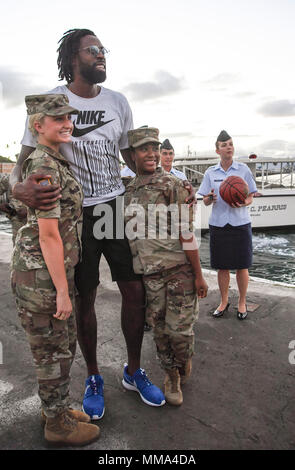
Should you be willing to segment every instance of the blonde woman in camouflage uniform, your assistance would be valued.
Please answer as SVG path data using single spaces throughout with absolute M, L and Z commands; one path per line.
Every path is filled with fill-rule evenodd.
M 136 167 L 136 176 L 125 189 L 125 209 L 126 231 L 133 257 L 133 265 L 135 273 L 142 274 L 147 298 L 146 320 L 153 327 L 158 356 L 166 375 L 164 381 L 164 393 L 167 402 L 172 405 L 181 405 L 183 401 L 181 385 L 185 383 L 191 372 L 191 361 L 194 350 L 194 335 L 193 326 L 198 314 L 198 297 L 206 297 L 208 286 L 202 275 L 197 246 L 192 229 L 193 207 L 189 208 L 185 202 L 188 194 L 181 181 L 157 166 L 160 157 L 159 148 L 158 129 L 145 127 L 128 131 L 128 140 Z M 169 210 L 165 209 L 172 204 L 177 211 L 176 223 L 174 227 L 169 216 Z M 189 214 L 187 227 L 182 217 L 188 209 Z M 135 236 L 133 231 L 134 225 L 140 233 Z M 134 210 L 137 215 L 134 221 Z M 165 234 L 160 231 L 164 227 Z M 151 217 L 153 211 L 155 218 Z M 144 220 L 140 219 L 144 214 Z
M 84 445 L 96 439 L 99 434 L 99 428 L 89 423 L 89 416 L 77 410 L 69 409 L 69 394 L 70 370 L 76 347 L 76 326 L 74 308 L 74 268 L 80 258 L 80 237 L 82 218 L 82 205 L 83 195 L 81 187 L 74 177 L 65 158 L 59 152 L 59 144 L 69 142 L 73 128 L 70 115 L 78 112 L 68 105 L 68 98 L 64 95 L 32 95 L 26 97 L 27 111 L 30 116 L 30 130 L 38 135 L 38 144 L 35 151 L 25 161 L 23 169 L 24 177 L 37 173 L 44 173 L 51 177 L 40 184 L 58 184 L 61 188 L 61 198 L 56 202 L 56 207 L 48 211 L 28 209 L 28 222 L 18 233 L 12 259 L 12 287 L 15 294 L 18 313 L 23 327 L 27 335 L 35 363 L 42 409 L 42 418 L 45 425 L 45 439 L 50 443 L 56 445 Z

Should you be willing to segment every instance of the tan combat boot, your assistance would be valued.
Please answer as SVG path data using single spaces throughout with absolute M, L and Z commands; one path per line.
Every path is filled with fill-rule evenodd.
M 46 422 L 44 435 L 46 440 L 50 445 L 59 446 L 84 446 L 94 441 L 99 437 L 100 431 L 99 426 L 78 421 L 69 414 L 67 410 L 53 418 L 47 418 Z
M 183 402 L 183 397 L 180 385 L 180 376 L 179 372 L 177 368 L 172 369 L 166 370 L 166 375 L 164 381 L 164 394 L 167 402 L 172 405 L 178 406 L 182 404 Z
M 178 369 L 180 374 L 180 381 L 181 385 L 185 384 L 189 378 L 191 374 L 192 368 L 192 359 L 190 358 L 185 364 L 184 366 Z
M 67 411 L 70 415 L 70 416 L 74 418 L 78 421 L 86 423 L 90 423 L 91 420 L 89 416 L 85 413 L 79 410 L 68 408 Z M 41 424 L 45 426 L 47 418 L 43 410 L 41 412 Z

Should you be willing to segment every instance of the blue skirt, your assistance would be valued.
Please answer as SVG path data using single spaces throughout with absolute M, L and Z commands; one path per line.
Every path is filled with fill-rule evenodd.
M 209 226 L 210 234 L 210 252 L 211 268 L 216 269 L 234 270 L 241 269 L 248 269 L 252 264 L 252 234 L 251 223 L 239 226 L 232 226 L 228 224 L 223 227 Z

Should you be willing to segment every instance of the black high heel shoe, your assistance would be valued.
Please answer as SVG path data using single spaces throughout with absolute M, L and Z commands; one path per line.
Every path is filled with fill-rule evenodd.
M 224 310 L 220 310 L 216 309 L 213 313 L 212 316 L 216 318 L 219 317 L 223 316 L 223 315 L 228 309 L 230 305 L 230 303 L 228 303 Z
M 237 310 L 237 318 L 240 320 L 244 320 L 247 316 L 248 315 L 247 308 L 247 304 L 246 306 L 246 311 L 243 313 L 242 313 Z

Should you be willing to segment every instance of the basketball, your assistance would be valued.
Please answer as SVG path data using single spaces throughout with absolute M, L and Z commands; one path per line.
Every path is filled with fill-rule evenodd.
M 228 176 L 221 184 L 219 190 L 220 195 L 224 201 L 228 203 L 228 204 L 237 203 L 243 204 L 248 196 L 249 194 L 249 189 L 247 183 L 241 177 L 237 176 Z

